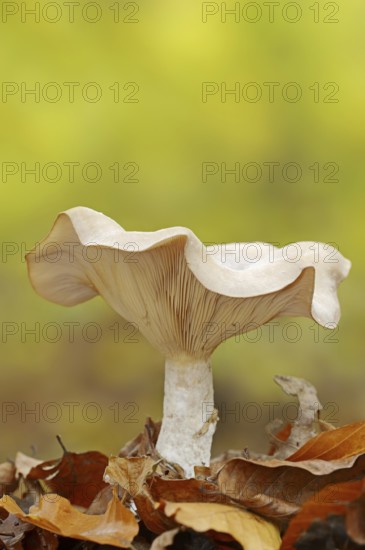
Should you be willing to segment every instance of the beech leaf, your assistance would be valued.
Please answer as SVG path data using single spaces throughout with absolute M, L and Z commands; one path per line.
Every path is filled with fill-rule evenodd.
M 164 532 L 154 539 L 154 540 L 151 546 L 150 550 L 164 550 L 168 547 L 172 545 L 175 537 L 177 533 L 178 533 L 180 529 L 178 528 L 174 528 L 176 529 L 169 530 Z
M 275 459 L 265 462 L 243 459 L 232 459 L 221 469 L 218 475 L 218 484 L 220 492 L 230 499 L 248 508 L 268 517 L 289 517 L 298 512 L 305 501 L 327 485 L 352 480 L 365 473 L 365 454 L 358 457 L 352 457 L 342 460 L 330 461 L 310 460 L 294 463 Z
M 111 457 L 105 470 L 104 479 L 109 483 L 114 484 L 118 484 L 133 497 L 134 497 L 141 493 L 144 484 L 146 480 L 147 475 L 153 471 L 156 461 L 149 457 L 133 457 L 127 458 Z
M 219 533 L 227 534 L 240 543 L 245 550 L 279 550 L 281 541 L 278 528 L 274 525 L 266 520 L 248 511 L 231 506 L 213 503 L 182 503 L 166 502 L 164 506 L 164 513 L 167 517 L 171 517 L 179 524 L 201 533 L 212 531 Z
M 295 453 L 287 458 L 291 461 L 301 461 L 311 459 L 331 460 L 342 459 L 365 453 L 365 421 L 354 423 L 332 430 L 321 433 L 309 441 Z
M 350 481 L 365 475 L 365 421 L 322 433 L 306 443 L 299 451 L 284 460 L 273 459 L 269 460 L 251 460 L 243 458 L 236 458 L 228 461 L 219 471 L 217 480 L 220 492 L 235 501 L 268 517 L 289 517 L 298 512 L 303 503 L 327 485 Z
M 18 473 L 22 474 L 24 478 L 31 481 L 44 480 L 52 493 L 56 493 L 63 497 L 68 499 L 72 504 L 86 508 L 91 504 L 95 497 L 107 485 L 103 480 L 104 471 L 108 463 L 108 458 L 100 452 L 95 451 L 91 451 L 83 453 L 74 453 L 65 451 L 61 459 L 51 460 L 42 462 L 27 456 L 21 453 L 17 454 L 15 463 Z
M 115 493 L 109 504 L 104 515 L 87 515 L 74 508 L 68 500 L 56 494 L 48 494 L 41 498 L 39 504 L 31 507 L 29 514 L 25 514 L 12 498 L 7 495 L 0 500 L 0 507 L 23 521 L 62 536 L 83 540 L 91 541 L 100 544 L 107 544 L 122 548 L 128 548 L 131 542 L 138 533 L 138 524 L 133 514 L 123 506 Z

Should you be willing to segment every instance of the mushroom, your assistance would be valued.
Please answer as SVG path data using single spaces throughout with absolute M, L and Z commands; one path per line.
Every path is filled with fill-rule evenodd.
M 312 318 L 321 325 L 334 328 L 341 315 L 336 291 L 339 284 L 347 275 L 351 264 L 335 249 L 321 243 L 303 242 L 280 249 L 266 243 L 239 243 L 205 246 L 188 228 L 176 227 L 150 232 L 129 232 L 101 213 L 85 207 L 76 207 L 59 214 L 49 235 L 26 255 L 30 279 L 35 290 L 43 297 L 58 304 L 70 306 L 83 302 L 99 294 L 122 317 L 137 324 L 141 332 L 165 357 L 165 388 L 162 425 L 157 444 L 157 450 L 163 458 L 182 467 L 187 477 L 194 475 L 194 465 L 209 465 L 212 440 L 218 418 L 213 405 L 213 383 L 210 359 L 212 353 L 221 342 L 234 335 L 241 334 L 281 316 L 304 316 Z

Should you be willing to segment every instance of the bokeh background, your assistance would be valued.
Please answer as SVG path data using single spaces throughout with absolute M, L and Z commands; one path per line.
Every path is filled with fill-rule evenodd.
M 239 4 L 240 14 L 224 16 L 222 3 L 154 1 L 88 3 L 81 0 L 70 23 L 70 12 L 63 2 L 41 3 L 39 22 L 24 9 L 34 9 L 34 2 L 3 4 L 0 38 L 2 95 L 0 104 L 1 208 L 0 225 L 2 248 L 0 279 L 2 341 L 0 375 L 1 409 L 1 461 L 20 450 L 46 459 L 60 454 L 55 435 L 60 434 L 66 447 L 77 452 L 95 448 L 110 454 L 141 430 L 146 417 L 161 418 L 163 386 L 163 357 L 138 333 L 129 338 L 130 328 L 99 298 L 68 310 L 37 297 L 28 280 L 23 254 L 47 234 L 58 212 L 80 204 L 104 212 L 129 230 L 149 231 L 175 225 L 189 226 L 203 242 L 264 241 L 283 245 L 303 239 L 334 243 L 353 264 L 351 274 L 339 290 L 343 318 L 335 335 L 315 327 L 312 320 L 294 319 L 302 332 L 298 341 L 282 319 L 273 339 L 264 326 L 261 335 L 226 341 L 213 355 L 217 403 L 235 410 L 239 403 L 240 417 L 228 414 L 215 433 L 214 453 L 230 448 L 266 449 L 264 428 L 270 419 L 273 403 L 279 418 L 294 414 L 286 405 L 294 400 L 283 395 L 271 379 L 277 373 L 305 377 L 316 385 L 325 408 L 324 419 L 340 424 L 364 418 L 364 289 L 365 264 L 363 249 L 364 215 L 363 151 L 364 147 L 364 4 L 359 0 L 348 3 L 302 1 L 300 17 L 294 22 L 300 4 L 280 2 L 271 21 L 263 3 L 225 3 L 229 9 Z M 220 165 L 260 163 L 263 177 L 221 178 Z M 229 95 L 221 101 L 222 82 L 230 89 L 237 83 L 249 93 L 261 88 L 263 97 L 255 102 Z M 219 92 L 202 101 L 202 82 L 215 82 Z M 202 181 L 203 162 L 217 163 L 218 173 Z M 302 176 L 296 182 L 292 172 L 281 171 L 290 162 L 301 165 Z M 272 182 L 264 165 L 265 161 L 281 163 Z M 273 102 L 263 82 L 278 82 Z M 71 103 L 66 82 L 78 83 Z M 39 181 L 27 171 L 38 163 L 40 167 Z M 40 86 L 40 97 L 20 92 Z M 299 86 L 303 95 L 297 102 L 289 101 Z M 69 178 L 68 163 L 75 163 L 75 178 Z M 93 101 L 95 89 L 102 92 L 99 101 Z M 69 335 L 70 322 L 75 327 L 73 342 Z M 317 179 L 311 165 L 320 166 Z M 204 10 L 218 13 L 203 18 Z M 119 164 L 118 177 L 110 167 Z M 257 83 L 249 90 L 243 86 L 250 82 Z M 291 81 L 296 87 L 284 88 Z

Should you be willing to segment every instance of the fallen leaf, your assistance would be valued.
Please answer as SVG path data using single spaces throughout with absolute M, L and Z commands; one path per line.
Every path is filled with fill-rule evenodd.
M 153 458 L 144 456 L 146 457 L 130 457 L 126 458 L 116 457 L 111 457 L 104 477 L 110 484 L 118 484 L 133 500 L 138 512 L 139 516 L 145 525 L 151 532 L 159 534 L 173 527 L 173 523 L 164 516 L 158 509 L 158 505 L 151 496 L 147 482 L 147 478 L 151 477 L 157 464 Z
M 18 473 L 22 474 L 25 479 L 32 481 L 44 480 L 49 488 L 50 492 L 54 492 L 67 499 L 73 504 L 86 508 L 91 504 L 95 497 L 101 490 L 107 486 L 103 479 L 104 471 L 108 463 L 108 458 L 104 455 L 96 451 L 92 451 L 84 453 L 74 453 L 65 451 L 61 459 L 52 460 L 41 462 L 18 452 L 15 463 Z
M 34 529 L 34 526 L 23 522 L 18 517 L 13 514 L 9 514 L 5 520 L 1 522 L 0 527 L 0 540 L 3 545 L 7 548 L 12 548 L 22 541 L 24 537 L 26 532 Z
M 218 473 L 218 484 L 220 492 L 229 498 L 267 517 L 289 517 L 298 512 L 302 504 L 327 485 L 350 481 L 365 475 L 365 421 L 322 433 L 306 443 L 298 452 L 284 460 L 273 459 L 269 460 L 252 460 L 241 458 L 233 459 L 227 462 Z
M 221 502 L 222 496 L 219 492 L 217 484 L 203 480 L 194 478 L 181 480 L 164 479 L 156 476 L 151 479 L 149 483 L 149 491 L 154 501 L 158 502 L 161 500 L 176 502 Z
M 229 535 L 234 539 L 241 544 L 244 550 L 278 550 L 280 546 L 281 541 L 278 528 L 271 523 L 260 517 L 248 511 L 231 506 L 213 503 L 182 503 L 166 502 L 163 506 L 164 515 L 173 518 L 176 523 L 192 529 L 198 532 L 203 533 L 212 531 Z
M 72 506 L 68 500 L 56 494 L 48 494 L 41 497 L 39 505 L 31 507 L 29 514 L 25 514 L 12 498 L 7 496 L 0 499 L 0 506 L 23 521 L 57 534 L 66 537 L 95 542 L 99 544 L 107 544 L 122 548 L 129 548 L 131 542 L 138 532 L 138 524 L 133 514 L 123 506 L 115 493 L 104 515 L 88 515 L 81 512 Z
M 113 487 L 109 485 L 101 490 L 96 496 L 91 504 L 86 511 L 87 514 L 96 515 L 104 514 L 110 501 L 113 497 Z
M 155 534 L 160 534 L 175 527 L 176 525 L 171 519 L 167 518 L 161 509 L 159 503 L 156 503 L 151 496 L 147 487 L 144 487 L 141 493 L 133 498 L 139 517 L 148 530 Z
M 124 446 L 119 452 L 117 456 L 122 457 L 150 456 L 158 461 L 160 457 L 155 448 L 161 426 L 161 422 L 156 423 L 149 417 L 147 417 L 144 428 L 144 431 L 128 442 Z
M 179 532 L 180 528 L 174 528 L 176 529 L 169 530 L 164 532 L 155 539 L 152 544 L 150 548 L 150 550 L 164 550 L 169 546 L 173 544 L 175 536 Z
M 250 454 L 246 448 L 242 450 L 228 450 L 217 456 L 212 459 L 210 464 L 210 468 L 212 473 L 212 477 L 217 475 L 221 468 L 230 460 L 234 458 L 243 458 L 250 459 Z
M 105 470 L 104 479 L 109 483 L 113 484 L 117 483 L 118 484 L 133 497 L 134 497 L 141 493 L 143 485 L 145 484 L 147 476 L 152 473 L 157 462 L 150 457 L 133 457 L 127 458 L 111 457 Z
M 194 466 L 194 477 L 198 479 L 207 479 L 212 476 L 212 471 L 210 467 L 202 466 L 198 465 L 200 466 Z
M 365 420 L 321 433 L 308 442 L 295 453 L 287 458 L 291 461 L 302 461 L 310 459 L 333 460 L 346 458 L 365 453 Z
M 158 503 L 162 500 L 193 502 L 221 501 L 222 497 L 218 492 L 218 486 L 203 479 L 178 479 L 164 478 L 156 474 L 156 469 L 161 464 L 150 457 L 131 457 L 127 458 L 111 457 L 108 466 L 105 471 L 105 479 L 112 484 L 118 483 L 133 499 L 139 515 L 149 530 L 155 533 L 161 533 L 172 526 L 171 521 L 168 521 L 158 508 Z M 204 469 L 204 474 L 208 473 L 208 469 Z
M 203 534 L 184 527 L 182 527 L 164 532 L 154 540 L 150 550 L 166 550 L 172 548 L 183 550 L 242 550 L 242 546 L 229 536 L 215 533 Z
M 349 503 L 356 500 L 362 492 L 364 487 L 364 480 L 357 480 L 357 481 L 328 485 L 305 502 L 300 512 L 291 520 L 283 538 L 281 550 L 295 550 L 295 544 L 301 534 L 306 532 L 315 520 L 324 520 L 331 515 L 336 516 L 342 516 L 347 513 Z
M 232 500 L 267 517 L 288 518 L 299 511 L 303 503 L 327 485 L 353 480 L 357 477 L 365 474 L 365 454 L 339 460 L 327 461 L 316 459 L 297 462 L 283 461 L 275 459 L 264 461 L 241 459 L 233 459 L 224 465 L 218 475 L 218 485 L 220 492 Z

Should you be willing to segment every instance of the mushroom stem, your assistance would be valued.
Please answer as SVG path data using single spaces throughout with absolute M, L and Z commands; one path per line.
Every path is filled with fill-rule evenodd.
M 196 360 L 189 362 L 167 359 L 165 367 L 165 391 L 162 424 L 156 447 L 160 455 L 169 462 L 178 464 L 184 469 L 186 477 L 194 477 L 194 465 L 209 466 L 210 461 L 212 440 L 218 418 L 214 406 L 212 370 L 209 362 Z

